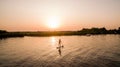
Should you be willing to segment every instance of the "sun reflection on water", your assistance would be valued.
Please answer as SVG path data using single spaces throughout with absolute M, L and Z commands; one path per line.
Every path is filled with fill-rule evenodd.
M 51 45 L 54 46 L 57 44 L 56 38 L 55 37 L 51 37 Z

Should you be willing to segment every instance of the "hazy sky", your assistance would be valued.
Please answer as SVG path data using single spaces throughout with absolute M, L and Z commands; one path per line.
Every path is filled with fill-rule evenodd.
M 10 31 L 36 31 L 51 30 L 49 26 L 48 26 L 50 21 L 48 20 L 52 17 L 55 17 L 54 18 L 58 24 L 59 27 L 53 30 L 79 30 L 83 28 L 100 27 L 105 27 L 108 29 L 118 28 L 120 25 L 120 0 L 0 0 L 0 29 L 4 29 Z

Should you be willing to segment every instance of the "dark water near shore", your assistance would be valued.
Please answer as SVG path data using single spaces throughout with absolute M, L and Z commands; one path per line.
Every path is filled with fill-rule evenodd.
M 120 35 L 95 35 L 93 36 L 66 36 L 40 37 L 32 37 L 14 38 L 9 38 L 1 40 L 0 41 L 0 67 L 120 67 Z M 64 48 L 61 48 L 61 55 L 60 57 L 59 52 L 56 48 L 58 45 L 58 39 L 61 38 L 62 42 L 62 43 L 64 46 Z

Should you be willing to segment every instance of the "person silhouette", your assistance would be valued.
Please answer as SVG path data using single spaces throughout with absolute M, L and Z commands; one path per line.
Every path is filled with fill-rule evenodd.
M 61 45 L 62 40 L 61 42 L 61 38 L 60 40 L 59 38 L 58 47 L 57 47 L 60 57 L 62 52 L 61 49 L 65 46 Z
M 64 46 L 60 44 L 62 43 L 61 39 L 59 39 L 59 43 L 58 46 L 63 48 Z
M 61 39 L 59 39 L 59 48 L 61 45 Z

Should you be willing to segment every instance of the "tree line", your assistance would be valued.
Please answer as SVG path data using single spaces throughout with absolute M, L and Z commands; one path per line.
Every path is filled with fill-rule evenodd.
M 81 30 L 77 32 L 80 32 L 82 34 L 120 34 L 120 27 L 117 29 L 112 29 L 108 30 L 104 27 L 102 28 L 95 28 L 87 29 L 89 28 L 84 28 Z
M 4 38 L 13 37 L 18 37 L 31 36 L 60 36 L 65 35 L 65 36 L 69 35 L 67 36 L 72 35 L 89 35 L 87 34 L 92 35 L 105 34 L 120 34 L 120 27 L 117 29 L 113 29 L 107 30 L 105 27 L 101 28 L 97 28 L 93 27 L 93 28 L 88 29 L 90 28 L 83 28 L 82 30 L 74 31 L 44 31 L 30 32 L 9 32 L 5 30 L 0 30 L 0 38 Z

